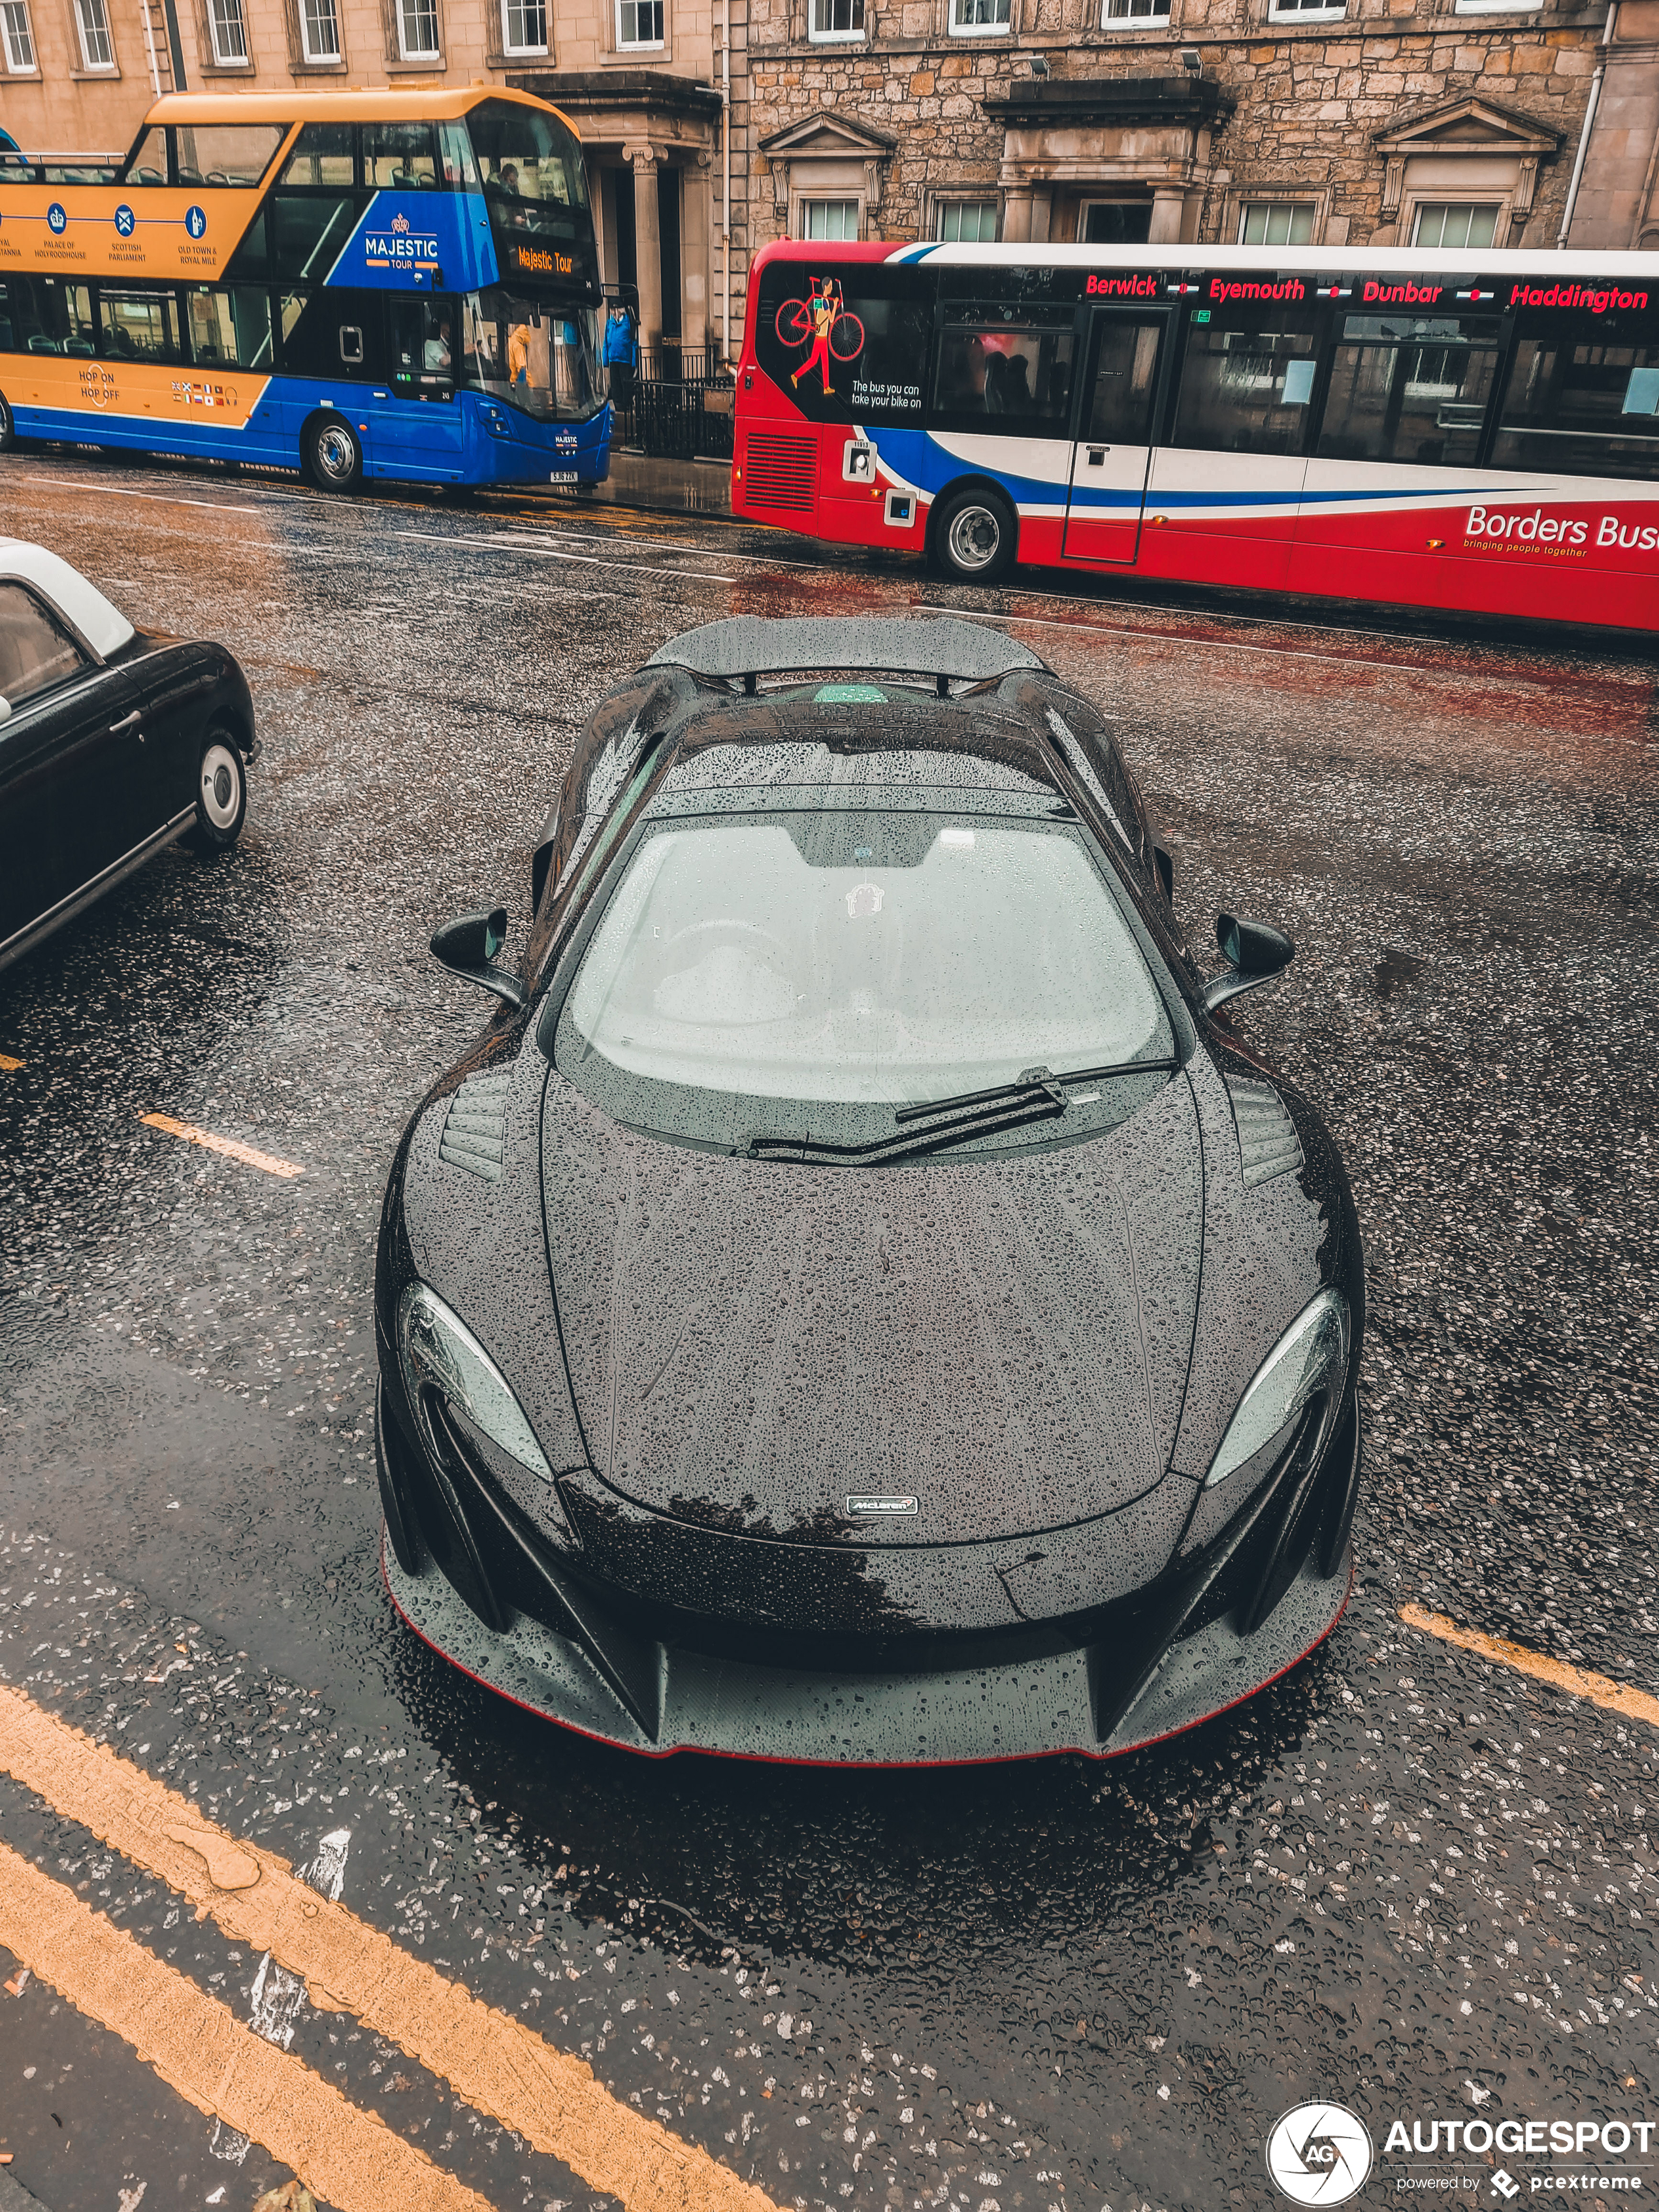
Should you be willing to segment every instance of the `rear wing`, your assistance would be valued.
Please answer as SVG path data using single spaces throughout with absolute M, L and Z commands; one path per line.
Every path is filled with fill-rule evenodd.
M 813 671 L 883 672 L 933 678 L 942 697 L 951 681 L 980 683 L 1020 671 L 1044 671 L 1040 657 L 994 629 L 959 619 L 854 618 L 830 617 L 775 620 L 745 616 L 706 624 L 665 643 L 647 665 L 682 667 L 696 674 L 738 683 L 752 694 L 761 676 Z

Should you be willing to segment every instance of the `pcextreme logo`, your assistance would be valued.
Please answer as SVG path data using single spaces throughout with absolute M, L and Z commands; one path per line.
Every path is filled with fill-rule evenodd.
M 1335 2206 L 1346 2202 L 1362 2188 L 1371 2170 L 1374 2154 L 1370 2136 L 1363 2121 L 1343 2106 L 1326 2101 L 1300 2104 L 1280 2117 L 1268 2135 L 1265 2154 L 1270 2179 L 1281 2194 L 1297 2205 Z

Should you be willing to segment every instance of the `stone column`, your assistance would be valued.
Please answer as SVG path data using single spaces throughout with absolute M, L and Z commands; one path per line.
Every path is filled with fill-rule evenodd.
M 1174 243 L 1181 240 L 1186 194 L 1180 185 L 1155 186 L 1148 243 Z
M 1035 187 L 1031 192 L 1030 239 L 1034 243 L 1048 242 L 1054 197 L 1053 187 L 1044 185 Z
M 663 306 L 661 295 L 661 254 L 656 153 L 649 147 L 629 146 L 623 150 L 634 173 L 636 279 L 639 295 L 639 341 L 642 349 L 659 347 L 663 329 Z
M 1009 186 L 1006 194 L 1003 231 L 1003 242 L 1028 242 L 1031 237 L 1032 194 L 1030 185 Z
M 702 353 L 708 338 L 710 257 L 709 249 L 712 177 L 711 156 L 704 150 L 683 171 L 681 251 L 683 303 L 680 322 L 681 342 L 688 352 Z

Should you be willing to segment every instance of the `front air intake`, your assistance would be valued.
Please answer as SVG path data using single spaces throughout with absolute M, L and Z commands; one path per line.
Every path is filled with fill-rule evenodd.
M 752 507 L 811 513 L 816 504 L 816 446 L 811 438 L 750 432 L 744 466 L 744 487 L 747 503 Z
M 510 1075 L 504 1072 L 483 1073 L 465 1080 L 452 1097 L 444 1121 L 439 1147 L 440 1159 L 493 1182 L 500 1180 L 502 1166 L 506 1110 Z

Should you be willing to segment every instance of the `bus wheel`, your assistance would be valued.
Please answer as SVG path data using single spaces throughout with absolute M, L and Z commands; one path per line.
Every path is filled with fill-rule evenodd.
M 313 479 L 325 489 L 345 492 L 356 489 L 362 478 L 362 453 L 359 441 L 343 419 L 337 416 L 322 416 L 308 427 L 306 441 L 306 459 Z
M 1018 521 L 1012 506 L 1002 494 L 986 486 L 969 485 L 947 495 L 934 509 L 933 544 L 946 570 L 962 580 L 982 583 L 999 582 L 1012 567 L 1017 552 Z
M 16 443 L 15 427 L 12 414 L 3 394 L 0 392 L 0 453 L 11 450 Z

